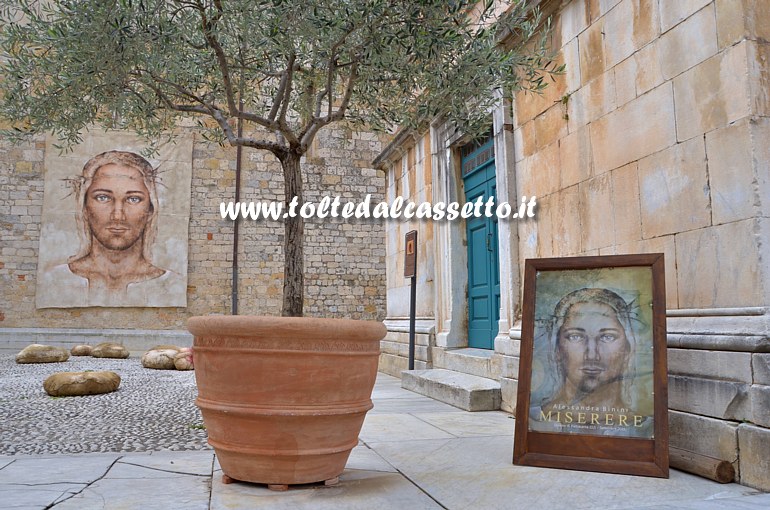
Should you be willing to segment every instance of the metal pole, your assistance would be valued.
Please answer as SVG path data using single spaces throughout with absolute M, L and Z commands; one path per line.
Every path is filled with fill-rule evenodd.
M 234 224 L 232 264 L 232 288 L 231 305 L 232 315 L 238 315 L 238 297 L 239 277 L 238 256 L 239 246 L 240 216 L 234 220 Z M 236 149 L 235 201 L 237 204 L 240 200 L 242 160 L 242 146 L 237 144 Z M 243 135 L 243 119 L 239 116 L 237 123 L 237 132 L 240 139 Z M 241 79 L 241 89 L 239 92 L 239 113 L 243 112 L 242 83 Z
M 410 317 L 409 342 L 409 370 L 414 370 L 415 354 L 415 332 L 416 310 L 416 276 L 411 276 Z
M 234 220 L 232 275 L 232 295 L 231 299 L 232 307 L 232 315 L 238 315 L 238 289 L 239 285 L 238 258 L 239 244 L 240 216 Z M 240 193 L 242 149 L 240 145 L 236 147 L 236 183 L 235 198 L 236 204 L 240 199 Z M 242 130 L 239 119 L 238 132 Z

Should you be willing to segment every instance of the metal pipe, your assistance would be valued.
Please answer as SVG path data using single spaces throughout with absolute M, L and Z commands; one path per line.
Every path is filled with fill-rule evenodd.
M 231 311 L 232 315 L 238 315 L 238 292 L 239 282 L 238 263 L 239 235 L 241 218 L 239 215 L 234 221 L 234 229 L 232 267 L 232 284 Z M 235 191 L 235 203 L 240 202 L 241 179 L 242 155 L 242 146 L 237 144 L 236 149 Z M 243 81 L 241 78 L 241 84 L 239 92 L 239 113 L 243 112 Z M 243 134 L 243 119 L 239 116 L 237 123 L 237 134 L 238 138 L 242 138 Z
M 411 277 L 410 313 L 409 343 L 409 357 L 408 362 L 409 370 L 414 370 L 415 358 L 415 339 L 416 303 L 416 275 Z

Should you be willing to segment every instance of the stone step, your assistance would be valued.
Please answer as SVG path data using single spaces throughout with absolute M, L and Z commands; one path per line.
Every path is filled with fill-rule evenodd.
M 434 361 L 434 367 L 490 379 L 498 380 L 500 376 L 500 365 L 494 357 L 495 352 L 492 350 L 473 348 L 464 348 L 462 349 L 448 350 L 436 353 Z
M 401 387 L 468 411 L 486 411 L 499 409 L 501 404 L 501 388 L 499 383 L 490 379 L 443 369 L 431 369 L 427 370 L 406 370 L 401 373 Z

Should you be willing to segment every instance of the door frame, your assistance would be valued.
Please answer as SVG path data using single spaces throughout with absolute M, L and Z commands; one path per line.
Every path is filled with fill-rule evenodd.
M 466 268 L 468 276 L 467 297 L 468 316 L 467 327 L 468 346 L 488 350 L 494 349 L 494 339 L 499 332 L 500 296 L 499 247 L 498 231 L 496 218 L 472 217 L 465 220 L 465 224 L 468 259 Z M 494 153 L 494 138 L 490 131 L 490 136 L 481 143 L 461 147 L 462 176 L 465 202 L 474 202 L 479 197 L 496 197 L 496 171 Z M 480 318 L 474 325 L 475 303 L 477 299 L 486 300 L 486 318 Z M 475 239 L 479 229 L 483 230 L 484 240 Z M 480 287 L 473 288 L 473 284 L 480 284 L 476 280 L 477 276 L 485 282 Z M 479 264 L 483 267 L 483 273 L 478 272 L 479 267 L 472 267 Z M 478 256 L 478 260 L 473 257 Z
M 467 328 L 467 249 L 465 245 L 465 225 L 459 221 L 444 221 L 435 223 L 434 248 L 436 256 L 435 293 L 436 346 L 445 349 L 468 347 Z M 512 330 L 516 319 L 520 314 L 520 286 L 523 261 L 519 261 L 519 232 L 518 221 L 498 221 L 498 257 L 501 280 L 500 315 L 498 334 L 495 343 L 499 340 L 515 342 L 511 339 L 518 334 Z M 459 147 L 467 140 L 452 126 L 437 120 L 430 127 L 432 162 L 434 171 L 433 188 L 434 201 L 462 202 L 463 197 Z M 502 98 L 492 114 L 498 202 L 518 203 L 515 172 L 514 139 L 512 109 L 510 101 Z M 512 344 L 510 348 L 518 348 Z

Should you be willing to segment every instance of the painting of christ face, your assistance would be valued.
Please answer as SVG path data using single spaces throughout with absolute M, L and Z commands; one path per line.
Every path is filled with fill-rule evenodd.
M 94 240 L 109 250 L 125 250 L 139 242 L 142 238 L 153 210 L 148 190 L 139 171 L 131 167 L 115 164 L 110 164 L 102 167 L 96 172 L 90 186 L 85 193 L 85 218 Z
M 52 136 L 46 140 L 45 165 L 45 183 L 39 251 L 36 302 L 37 308 L 113 307 L 184 307 L 187 303 L 187 272 L 191 197 L 192 155 L 192 137 L 181 137 L 172 142 L 161 143 L 151 152 L 146 142 L 128 133 L 95 131 L 68 154 L 56 150 L 57 140 Z
M 624 328 L 618 319 L 617 314 L 609 305 L 598 302 L 581 302 L 570 306 L 557 338 L 557 360 L 565 375 L 565 382 L 575 394 L 586 394 L 611 384 L 620 382 L 626 372 L 630 347 Z

